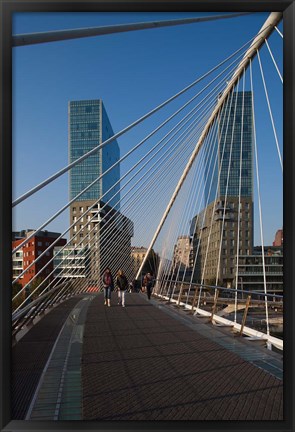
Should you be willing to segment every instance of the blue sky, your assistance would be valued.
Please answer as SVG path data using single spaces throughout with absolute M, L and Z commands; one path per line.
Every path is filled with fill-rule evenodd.
M 261 27 L 267 17 L 268 13 L 256 13 L 247 16 L 219 21 L 140 31 L 13 48 L 13 194 L 16 198 L 67 164 L 68 158 L 68 104 L 70 100 L 102 98 L 115 133 L 116 133 L 182 89 L 251 39 Z M 93 13 L 28 13 L 23 12 L 13 14 L 13 34 L 18 34 L 159 20 L 164 20 L 206 15 L 211 13 Z M 258 127 L 257 139 L 261 146 L 260 162 L 263 203 L 265 244 L 271 244 L 277 229 L 282 228 L 282 175 L 265 101 L 257 106 Z M 68 179 L 65 175 L 15 209 L 13 217 L 14 230 L 37 227 L 68 201 Z M 267 73 L 268 86 L 280 144 L 282 147 L 282 86 L 272 63 L 265 54 L 264 68 Z M 277 33 L 268 40 L 282 72 L 282 40 Z M 50 229 L 61 232 L 69 226 L 68 213 L 66 212 L 50 225 Z M 117 140 L 122 152 L 137 140 L 137 130 Z M 261 100 L 265 99 L 260 81 L 257 87 Z M 255 244 L 260 244 L 260 238 L 255 224 Z M 149 130 L 144 124 L 142 133 Z M 258 205 L 254 205 L 256 219 Z

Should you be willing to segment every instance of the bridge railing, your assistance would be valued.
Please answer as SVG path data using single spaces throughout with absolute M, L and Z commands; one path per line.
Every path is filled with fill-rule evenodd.
M 262 339 L 280 349 L 283 349 L 283 296 L 272 292 L 265 293 L 261 291 L 236 289 L 204 284 L 186 282 L 172 279 L 168 279 L 163 286 L 163 282 L 156 281 L 154 292 L 154 296 L 167 301 L 172 304 L 178 307 L 182 307 L 189 313 L 207 318 L 207 321 L 219 325 L 230 326 L 235 333 L 254 338 Z
M 79 287 L 75 286 L 70 282 L 61 282 L 53 288 L 42 294 L 33 300 L 30 298 L 25 306 L 18 310 L 12 312 L 12 337 L 15 342 L 16 340 L 17 334 L 28 329 L 45 314 L 55 306 L 71 297 L 78 295 L 80 291 Z

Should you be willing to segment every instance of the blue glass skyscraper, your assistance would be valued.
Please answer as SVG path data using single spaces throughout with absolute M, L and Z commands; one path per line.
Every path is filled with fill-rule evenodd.
M 252 114 L 252 93 L 249 91 L 234 93 L 232 99 L 224 109 L 218 119 L 218 137 L 219 145 L 216 144 L 212 160 L 218 151 L 218 160 L 213 173 L 213 161 L 210 167 L 208 161 L 205 166 L 205 173 L 207 177 L 207 181 L 205 187 L 205 205 L 211 203 L 216 198 L 223 196 L 239 197 L 240 167 L 241 139 L 242 141 L 241 192 L 241 197 L 253 199 L 253 137 Z M 216 196 L 216 192 L 219 170 L 220 176 L 219 187 Z M 210 191 L 209 188 L 213 175 L 213 180 Z
M 219 162 L 223 153 L 223 158 L 220 176 L 219 193 L 220 196 L 225 196 L 227 191 L 227 196 L 239 196 L 240 160 L 241 158 L 241 197 L 247 197 L 252 198 L 253 194 L 253 165 L 252 160 L 253 138 L 252 115 L 252 93 L 248 91 L 233 94 L 233 102 L 229 112 L 221 115 L 220 124 L 225 124 L 220 132 Z M 241 146 L 242 148 L 242 156 L 241 153 Z
M 205 162 L 204 172 L 207 179 L 205 186 L 205 205 L 203 210 L 193 218 L 190 232 L 193 243 L 193 253 L 196 264 L 194 279 L 200 281 L 203 277 L 207 284 L 214 284 L 217 278 L 219 283 L 229 287 L 233 286 L 235 279 L 237 255 L 251 255 L 253 246 L 253 130 L 252 107 L 252 95 L 250 91 L 244 92 L 234 92 L 230 101 L 226 104 L 216 120 L 217 134 L 212 161 L 217 160 L 213 171 L 214 163 L 209 164 L 209 156 Z M 218 183 L 219 173 L 221 178 Z
M 69 175 L 69 190 L 70 200 L 77 197 L 77 201 L 96 201 L 103 196 L 102 201 L 106 203 L 120 188 L 119 182 L 115 187 L 114 185 L 119 181 L 120 175 L 120 166 L 118 165 L 105 175 L 81 195 L 78 198 L 77 195 L 81 192 L 111 166 L 120 159 L 120 152 L 118 142 L 114 140 L 83 161 L 72 168 Z M 102 100 L 85 100 L 81 101 L 73 101 L 69 102 L 69 161 L 71 163 L 103 142 L 114 135 L 112 127 L 105 109 Z M 118 210 L 120 207 L 119 203 L 120 197 L 119 193 L 108 204 Z

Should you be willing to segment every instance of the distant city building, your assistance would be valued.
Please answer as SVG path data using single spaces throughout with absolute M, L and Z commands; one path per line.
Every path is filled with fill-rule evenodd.
M 26 238 L 28 233 L 34 231 L 34 229 L 30 228 L 27 229 L 19 231 L 13 231 L 12 234 L 12 241 L 13 241 Z
M 12 262 L 13 276 L 13 280 L 17 278 L 22 272 L 24 268 L 23 261 L 23 252 L 22 248 L 20 249 L 12 255 Z M 13 249 L 18 246 L 21 242 L 22 241 L 13 241 L 12 243 L 12 247 Z M 19 283 L 22 283 L 23 276 L 20 276 Z
M 175 246 L 174 245 L 173 261 L 173 265 L 178 268 L 184 269 L 188 267 L 190 267 L 191 263 L 190 258 L 191 260 L 191 241 L 190 236 L 186 235 L 182 235 L 177 238 L 177 242 Z
M 278 229 L 280 230 L 277 230 L 273 244 L 273 246 L 283 246 L 283 229 Z
M 76 221 L 83 212 L 87 211 L 83 220 L 72 227 L 71 236 L 79 232 L 78 236 L 72 239 L 72 246 L 77 247 L 89 247 L 89 272 L 87 272 L 91 285 L 95 285 L 100 279 L 106 267 L 110 267 L 114 275 L 122 267 L 126 269 L 131 268 L 131 239 L 133 236 L 133 224 L 131 220 L 115 209 L 105 204 L 101 201 L 93 206 L 93 202 L 84 201 L 83 206 L 73 207 L 73 219 L 72 223 Z
M 283 255 L 283 246 L 264 246 L 263 251 L 265 256 L 282 255 Z M 253 249 L 253 255 L 262 255 L 262 246 L 255 246 Z
M 131 248 L 132 270 L 132 274 L 129 278 L 133 281 L 142 263 L 145 258 L 147 252 L 147 248 L 142 246 L 141 247 L 133 246 Z M 142 275 L 146 274 L 148 272 L 153 272 L 155 275 L 157 270 L 159 262 L 159 256 L 155 253 L 153 249 L 152 248 L 144 266 L 142 270 Z
M 37 259 L 60 235 L 60 233 L 45 231 L 40 231 L 35 235 L 21 248 L 13 254 L 12 262 L 13 264 L 13 280 L 17 278 L 21 273 L 29 267 L 31 263 Z M 36 274 L 40 272 L 37 277 L 40 279 L 44 279 L 48 277 L 48 281 L 53 280 L 53 274 L 49 275 L 53 272 L 53 261 L 49 262 L 53 257 L 53 246 L 35 263 L 30 267 L 18 281 L 23 286 L 27 285 Z M 14 249 L 22 243 L 25 238 L 29 237 L 36 230 L 24 230 L 18 233 L 14 232 L 13 235 L 12 248 Z M 60 239 L 56 242 L 56 246 L 62 246 L 66 244 L 66 239 Z
M 281 247 L 266 246 L 264 249 L 264 269 L 263 265 L 262 247 L 255 247 L 251 256 L 246 255 L 239 256 L 238 269 L 238 289 L 242 290 L 259 292 L 264 293 L 265 289 L 264 280 L 264 273 L 265 275 L 267 293 L 272 294 L 276 294 L 283 295 L 283 251 Z
M 193 263 L 193 249 L 192 238 L 188 235 L 182 235 L 177 237 L 177 241 L 174 247 L 173 255 L 171 264 L 170 269 L 170 273 L 169 278 L 176 280 L 183 280 L 187 282 L 191 280 L 192 271 Z
M 192 232 L 194 232 L 193 249 L 197 256 L 194 275 L 194 280 L 201 281 L 203 276 L 205 284 L 215 284 L 216 278 L 222 286 L 231 287 L 234 279 L 236 262 L 238 227 L 238 216 L 240 220 L 239 255 L 251 255 L 253 246 L 253 237 L 252 214 L 253 212 L 252 201 L 242 197 L 240 211 L 238 211 L 239 203 L 239 199 L 234 197 L 230 197 L 224 210 L 225 203 L 222 199 L 212 203 L 197 216 L 192 220 Z M 220 247 L 220 240 L 222 237 L 222 244 Z M 223 222 L 223 212 L 224 214 L 224 225 Z
M 205 198 L 208 204 L 200 214 L 195 216 L 192 221 L 190 234 L 193 238 L 193 259 L 195 263 L 194 280 L 200 281 L 204 276 L 204 283 L 215 283 L 217 277 L 220 284 L 231 287 L 234 281 L 235 265 L 235 259 L 237 252 L 238 230 L 238 219 L 240 220 L 239 231 L 239 254 L 244 255 L 251 255 L 253 246 L 253 134 L 252 111 L 252 95 L 250 91 L 233 93 L 231 109 L 225 107 L 218 119 L 218 143 L 216 150 L 218 162 L 214 171 L 209 165 L 209 161 L 205 162 L 205 172 L 208 176 L 208 180 L 205 185 Z M 240 172 L 240 161 L 242 156 L 241 185 L 241 194 L 239 194 Z M 217 197 L 215 201 L 219 170 L 220 172 L 220 180 L 217 192 Z M 209 192 L 210 179 L 214 180 Z M 241 137 L 242 139 L 242 155 L 241 154 Z M 239 210 L 239 195 L 241 204 Z
M 54 256 L 54 275 L 56 278 L 65 279 L 85 278 L 88 267 L 88 261 L 89 251 L 88 247 L 80 247 L 68 246 L 64 247 L 58 246 L 60 247 L 55 247 L 53 252 Z
M 136 274 L 142 263 L 145 257 L 147 250 L 147 248 L 142 246 L 140 247 L 132 246 L 131 249 L 132 262 L 133 274 L 133 279 L 134 279 Z

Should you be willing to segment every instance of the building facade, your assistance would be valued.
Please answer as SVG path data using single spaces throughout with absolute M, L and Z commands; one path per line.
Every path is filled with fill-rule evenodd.
M 278 229 L 280 230 L 277 230 L 273 244 L 273 246 L 283 246 L 283 229 Z
M 87 272 L 89 251 L 88 247 L 80 247 L 68 246 L 64 247 L 58 246 L 60 247 L 55 247 L 53 252 L 54 256 L 54 276 L 59 279 L 66 280 L 80 278 L 85 278 Z
M 131 250 L 132 264 L 132 280 L 135 278 L 136 274 L 142 263 L 146 255 L 147 249 L 146 247 L 140 246 L 142 247 L 132 246 Z
M 16 278 L 33 263 L 33 264 L 23 275 L 18 281 L 22 286 L 27 285 L 35 276 L 43 280 L 47 278 L 49 283 L 53 278 L 53 246 L 49 248 L 56 240 L 60 235 L 60 233 L 45 231 L 40 231 L 35 235 L 21 248 L 13 255 L 13 280 Z M 22 243 L 24 239 L 30 236 L 34 230 L 25 230 L 19 234 L 24 236 L 16 239 L 12 241 L 12 248 L 14 249 Z M 57 246 L 64 246 L 66 243 L 66 239 L 60 239 L 54 244 Z M 48 247 L 49 249 L 38 261 L 34 262 Z
M 182 270 L 187 269 L 185 268 L 190 268 L 191 264 L 191 241 L 190 236 L 186 235 L 181 235 L 183 236 L 178 236 L 176 245 L 174 246 L 173 261 L 173 266 Z
M 203 279 L 205 284 L 211 285 L 217 283 L 224 286 L 231 287 L 235 276 L 238 233 L 239 227 L 239 255 L 251 255 L 253 247 L 253 206 L 252 201 L 245 198 L 241 198 L 239 207 L 239 198 L 231 196 L 226 205 L 222 199 L 213 202 L 208 206 L 198 215 L 194 219 L 192 223 L 192 230 L 194 233 L 193 241 L 194 259 L 194 280 L 201 282 Z M 240 218 L 240 222 L 238 224 L 238 218 Z
M 132 267 L 131 260 L 131 239 L 133 236 L 133 224 L 131 220 L 115 209 L 101 201 L 95 204 L 91 201 L 85 201 L 83 202 L 76 202 L 72 207 L 72 219 L 71 224 L 74 224 L 71 230 L 72 246 L 75 248 L 89 248 L 89 263 L 86 274 L 92 286 L 96 285 L 106 267 L 110 267 L 114 275 L 121 267 L 126 271 Z M 81 217 L 85 212 L 85 216 Z
M 147 248 L 142 246 L 140 247 L 136 246 L 132 246 L 131 249 L 132 268 L 132 272 L 130 276 L 130 280 L 134 280 L 137 273 L 142 263 L 145 258 L 147 252 Z M 139 277 L 140 282 L 147 272 L 151 272 L 155 275 L 157 271 L 159 263 L 159 257 L 152 248 L 142 270 L 142 274 Z
M 265 291 L 265 284 L 267 293 L 281 295 L 283 294 L 283 251 L 281 247 L 276 247 L 268 246 L 264 248 L 264 266 L 263 264 L 262 247 L 254 247 L 252 255 L 239 256 L 238 267 L 238 289 L 242 290 L 260 292 L 262 295 Z M 264 274 L 265 278 L 266 283 L 264 283 Z M 257 298 L 257 296 L 252 298 Z
M 207 205 L 200 213 L 193 218 L 191 225 L 191 233 L 193 246 L 194 280 L 214 285 L 217 279 L 218 284 L 229 287 L 233 287 L 237 252 L 242 255 L 251 255 L 253 247 L 253 136 L 252 109 L 252 93 L 248 92 L 234 92 L 232 106 L 223 110 L 218 119 L 218 142 L 216 146 L 216 155 L 218 162 L 215 166 L 215 172 L 209 167 L 209 162 L 205 162 L 205 172 L 208 176 L 208 181 L 205 185 L 205 198 Z M 210 183 L 212 178 L 211 191 L 208 185 Z M 220 178 L 218 183 L 218 173 L 220 173 Z

